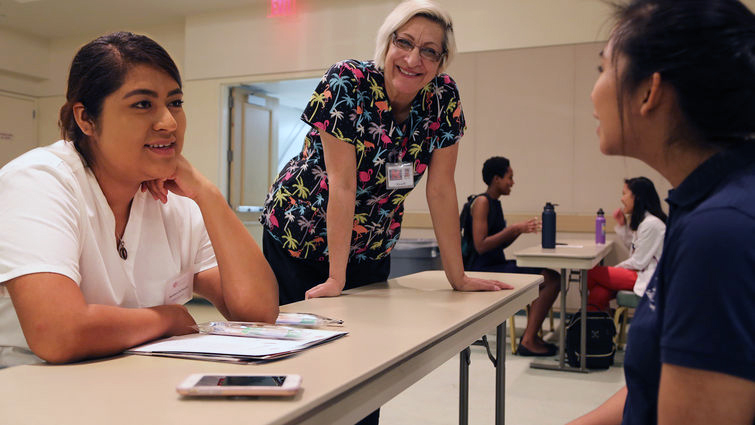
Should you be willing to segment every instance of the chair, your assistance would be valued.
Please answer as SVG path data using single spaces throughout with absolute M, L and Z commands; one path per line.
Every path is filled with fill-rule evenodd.
M 615 313 L 614 321 L 617 331 L 614 341 L 618 350 L 622 348 L 626 341 L 626 328 L 628 308 L 636 308 L 641 298 L 632 291 L 621 290 L 617 292 L 616 300 L 618 307 Z

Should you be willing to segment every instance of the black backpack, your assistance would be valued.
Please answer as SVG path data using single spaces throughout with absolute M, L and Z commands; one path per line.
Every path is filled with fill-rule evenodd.
M 469 267 L 475 259 L 477 255 L 474 245 L 472 233 L 471 210 L 471 206 L 474 201 L 479 195 L 470 195 L 467 200 L 462 209 L 460 215 L 461 243 L 462 258 L 465 268 Z
M 606 369 L 613 365 L 616 348 L 614 341 L 616 330 L 613 320 L 607 312 L 588 312 L 587 317 L 586 367 L 592 369 Z M 580 341 L 581 313 L 575 313 L 567 324 L 566 333 L 566 358 L 571 367 L 580 367 Z

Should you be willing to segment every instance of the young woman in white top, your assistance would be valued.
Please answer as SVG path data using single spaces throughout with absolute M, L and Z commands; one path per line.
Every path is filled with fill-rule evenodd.
M 73 60 L 68 80 L 67 101 L 60 111 L 60 124 L 64 140 L 19 156 L 0 170 L 0 367 L 44 361 L 60 363 L 116 354 L 132 346 L 160 337 L 192 333 L 195 321 L 183 305 L 195 293 L 209 299 L 227 319 L 274 322 L 278 313 L 276 279 L 257 245 L 229 207 L 221 192 L 182 156 L 186 120 L 182 105 L 181 79 L 177 67 L 166 51 L 151 39 L 129 33 L 115 33 L 100 37 L 81 48 Z
M 609 303 L 619 290 L 633 290 L 638 296 L 642 296 L 661 256 L 665 232 L 666 215 L 661 208 L 660 200 L 652 181 L 644 177 L 626 179 L 623 187 L 621 200 L 623 207 L 616 210 L 614 216 L 618 224 L 614 230 L 630 251 L 630 257 L 614 267 L 597 266 L 588 272 L 588 307 L 606 312 Z M 629 227 L 626 222 L 625 214 L 630 216 Z

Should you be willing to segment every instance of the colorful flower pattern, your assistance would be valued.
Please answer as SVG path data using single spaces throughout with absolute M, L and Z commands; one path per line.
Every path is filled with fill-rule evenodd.
M 403 213 L 403 203 L 411 189 L 388 189 L 386 185 L 386 163 L 409 162 L 413 164 L 415 187 L 427 168 L 434 149 L 451 146 L 461 138 L 465 129 L 465 121 L 456 85 L 450 76 L 442 73 L 421 89 L 411 104 L 409 117 L 402 123 L 395 122 L 386 93 L 383 73 L 370 61 L 345 60 L 333 65 L 322 78 L 303 113 L 301 119 L 313 127 L 305 138 L 302 152 L 287 163 L 272 186 L 265 202 L 265 207 L 260 220 L 266 229 L 293 257 L 323 261 L 327 259 L 326 213 L 328 200 L 328 183 L 319 131 L 324 131 L 343 141 L 354 145 L 357 165 L 357 192 L 349 261 L 356 262 L 381 259 L 388 255 L 398 240 Z

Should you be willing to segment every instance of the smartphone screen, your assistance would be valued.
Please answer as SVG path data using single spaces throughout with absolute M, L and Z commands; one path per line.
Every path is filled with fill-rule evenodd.
M 194 386 L 252 386 L 256 387 L 260 386 L 265 387 L 278 387 L 282 386 L 287 376 L 235 376 L 213 375 L 206 375 L 201 378 Z

